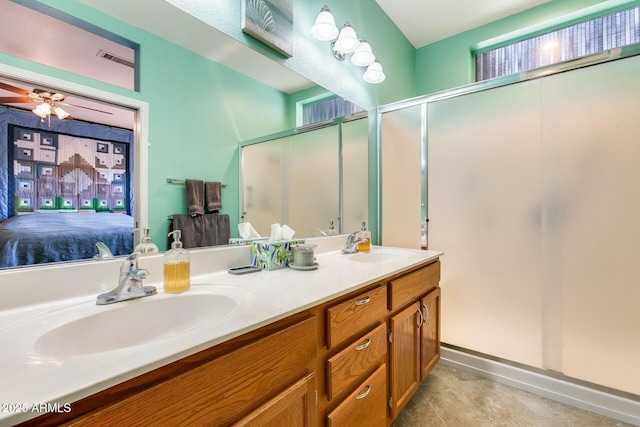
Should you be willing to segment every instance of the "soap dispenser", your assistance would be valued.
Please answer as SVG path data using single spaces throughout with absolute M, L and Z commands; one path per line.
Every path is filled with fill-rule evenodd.
M 371 235 L 370 231 L 368 231 L 366 227 L 366 224 L 363 220 L 361 230 L 359 231 L 357 235 L 357 239 L 366 239 L 366 242 L 360 243 L 357 246 L 357 251 L 360 252 L 370 252 L 371 239 Z
M 338 232 L 334 227 L 334 222 L 335 221 L 331 220 L 329 222 L 329 228 L 326 232 L 326 234 L 327 236 L 336 235 L 338 234 Z
M 151 239 L 149 235 L 151 229 L 147 228 L 143 228 L 143 235 L 142 242 L 137 245 L 134 249 L 134 252 L 143 255 L 155 253 L 159 252 L 157 245 L 151 242 Z
M 166 252 L 164 256 L 164 291 L 167 293 L 178 293 L 186 291 L 190 289 L 190 259 L 188 251 L 182 247 L 181 236 L 181 230 L 175 230 L 167 234 L 174 237 L 171 245 L 171 249 Z

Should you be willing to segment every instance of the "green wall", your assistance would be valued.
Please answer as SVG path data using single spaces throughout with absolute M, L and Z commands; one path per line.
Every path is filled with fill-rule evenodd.
M 640 4 L 638 1 L 618 0 L 603 1 L 599 0 L 553 0 L 542 5 L 480 27 L 456 35 L 421 48 L 416 51 L 416 96 L 425 95 L 469 84 L 474 82 L 474 69 L 472 52 L 479 49 L 495 46 L 534 35 L 541 32 L 569 25 L 575 22 L 616 10 Z

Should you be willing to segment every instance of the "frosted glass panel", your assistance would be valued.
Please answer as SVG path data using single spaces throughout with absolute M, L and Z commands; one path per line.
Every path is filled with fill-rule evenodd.
M 381 241 L 382 245 L 417 249 L 421 249 L 421 218 L 422 158 L 421 105 L 415 106 L 382 114 L 381 132 L 382 184 L 382 230 Z
M 557 126 L 549 127 L 545 139 L 561 142 L 561 178 L 558 183 L 562 196 L 562 241 L 563 349 L 563 370 L 565 374 L 640 395 L 640 370 L 638 362 L 640 353 L 640 196 L 640 99 L 640 58 L 635 57 L 548 78 L 543 81 L 543 109 L 556 118 Z
M 539 80 L 472 94 L 428 104 L 428 177 L 429 247 L 444 251 L 442 275 L 442 341 L 448 343 L 537 367 L 541 367 L 541 220 L 540 216 L 541 194 L 540 114 L 538 102 Z
M 244 222 L 250 222 L 261 235 L 269 235 L 271 224 L 280 222 L 283 213 L 282 208 L 283 201 L 282 182 L 282 150 L 280 140 L 272 140 L 264 143 L 243 147 L 242 152 L 243 172 L 243 190 Z
M 364 119 L 343 123 L 342 141 L 343 183 L 343 232 L 349 233 L 360 229 L 362 221 L 368 221 L 368 121 Z
M 338 136 L 339 129 L 337 125 L 326 128 L 300 134 L 286 138 L 288 149 L 288 155 L 285 184 L 288 188 L 289 197 L 288 210 L 282 220 L 296 230 L 296 236 L 310 236 L 319 234 L 318 229 L 327 230 L 330 219 L 338 224 L 339 178 Z

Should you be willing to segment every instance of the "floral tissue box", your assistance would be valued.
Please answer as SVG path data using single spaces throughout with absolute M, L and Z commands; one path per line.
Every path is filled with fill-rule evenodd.
M 291 246 L 297 244 L 304 244 L 304 239 L 293 239 L 291 240 L 272 242 L 264 242 L 266 241 L 253 242 L 252 253 L 252 264 L 259 267 L 264 270 L 276 270 L 282 268 L 287 267 L 291 258 Z
M 269 239 L 268 237 L 261 237 L 257 238 L 250 238 L 246 239 L 242 238 L 230 238 L 229 241 L 229 245 L 236 246 L 240 246 L 249 245 L 253 244 L 253 242 L 261 241 L 265 241 Z

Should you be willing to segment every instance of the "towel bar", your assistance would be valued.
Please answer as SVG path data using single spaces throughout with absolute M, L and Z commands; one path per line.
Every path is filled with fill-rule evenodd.
M 166 178 L 166 182 L 172 184 L 185 184 L 185 180 L 183 179 Z M 227 187 L 227 183 L 221 183 L 221 185 L 223 188 Z

